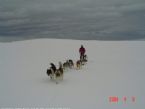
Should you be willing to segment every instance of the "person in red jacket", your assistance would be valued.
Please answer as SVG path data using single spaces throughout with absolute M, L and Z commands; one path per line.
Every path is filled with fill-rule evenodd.
M 80 56 L 80 61 L 82 56 L 83 58 L 84 56 L 86 51 L 84 47 L 83 46 L 82 44 L 79 50 Z

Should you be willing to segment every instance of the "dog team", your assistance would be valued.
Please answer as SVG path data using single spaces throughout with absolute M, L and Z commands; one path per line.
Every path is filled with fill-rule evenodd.
M 85 65 L 88 60 L 88 58 L 86 54 L 85 53 L 86 51 L 84 47 L 83 46 L 82 44 L 79 50 L 80 55 L 80 59 L 76 61 L 76 63 L 74 63 L 74 61 L 71 59 L 69 59 L 65 62 L 64 63 L 60 62 L 59 61 L 59 66 L 57 70 L 56 65 L 55 67 L 54 63 L 50 63 L 50 68 L 46 70 L 48 71 L 46 72 L 49 77 L 50 75 L 50 79 L 52 80 L 55 80 L 56 84 L 58 84 L 58 82 L 63 80 L 63 78 L 64 72 L 68 70 L 69 69 L 77 69 L 77 70 L 81 69 L 83 65 Z

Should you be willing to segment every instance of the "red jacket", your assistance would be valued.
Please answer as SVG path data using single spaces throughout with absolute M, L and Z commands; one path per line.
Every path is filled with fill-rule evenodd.
M 85 50 L 86 52 L 85 48 L 81 47 L 79 50 L 80 54 L 85 54 Z

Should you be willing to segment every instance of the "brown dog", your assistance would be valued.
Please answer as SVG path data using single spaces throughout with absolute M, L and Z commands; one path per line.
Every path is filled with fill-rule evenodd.
M 77 70 L 82 68 L 82 65 L 80 60 L 79 59 L 76 63 L 76 68 Z
M 59 80 L 63 80 L 63 74 L 64 72 L 61 62 L 59 62 L 59 67 L 56 71 L 55 74 L 56 84 L 58 84 Z

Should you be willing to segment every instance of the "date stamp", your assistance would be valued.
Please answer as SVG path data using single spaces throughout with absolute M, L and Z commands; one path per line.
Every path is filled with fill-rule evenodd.
M 115 96 L 109 96 L 108 99 L 110 103 L 116 103 L 121 102 L 125 103 L 130 102 L 135 103 L 136 101 L 136 97 L 134 96 L 129 97 L 125 96 L 121 97 Z

